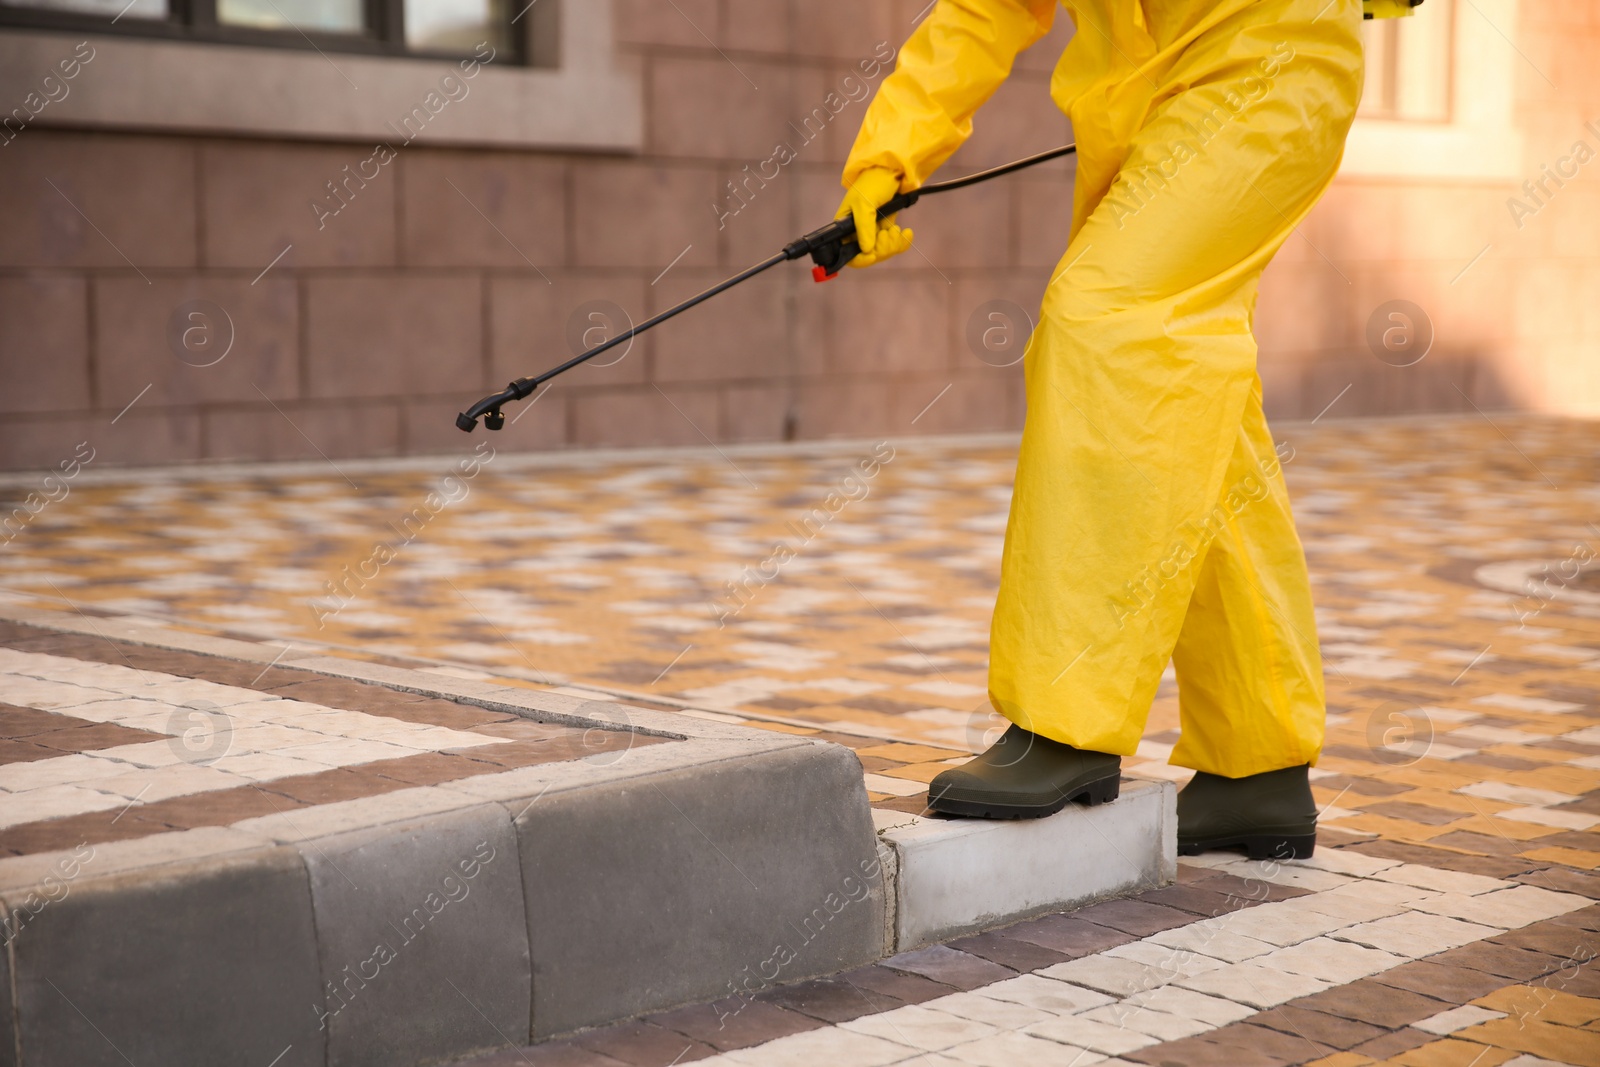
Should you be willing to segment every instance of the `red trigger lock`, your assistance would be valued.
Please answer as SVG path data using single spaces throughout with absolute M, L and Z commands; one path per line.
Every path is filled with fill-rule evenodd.
M 813 266 L 812 271 L 814 282 L 818 283 L 822 283 L 837 277 L 837 274 L 830 274 L 822 265 L 818 264 Z

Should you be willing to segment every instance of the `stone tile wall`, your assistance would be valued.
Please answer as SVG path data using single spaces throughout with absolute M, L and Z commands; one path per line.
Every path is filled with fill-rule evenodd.
M 854 64 L 904 40 L 925 0 L 618 1 L 619 47 L 639 59 L 647 95 L 645 150 L 637 157 L 407 146 L 372 179 L 352 177 L 372 146 L 33 128 L 0 151 L 0 468 L 52 467 L 90 439 L 100 464 L 418 454 L 468 447 L 452 416 L 490 388 L 568 358 L 601 301 L 639 321 L 760 258 L 829 216 L 838 199 L 838 171 L 865 105 L 846 96 Z M 505 449 L 674 445 L 847 435 L 1016 429 L 1023 415 L 1021 365 L 975 354 L 968 335 L 984 304 L 1006 299 L 1032 312 L 1066 241 L 1070 169 L 1057 164 L 917 209 L 918 253 L 819 287 L 800 266 L 776 270 L 638 341 L 616 364 L 574 371 L 496 441 Z M 1513 183 L 1342 179 L 1266 275 L 1257 312 L 1263 384 L 1274 417 L 1312 417 L 1339 396 L 1329 417 L 1512 406 L 1575 413 L 1600 413 L 1600 162 L 1518 229 L 1505 206 Z M 1519 106 L 1530 179 L 1600 120 L 1600 1 L 1521 4 Z M 1065 18 L 990 104 L 950 172 L 993 164 L 1068 140 L 1071 129 L 1048 99 L 1049 68 L 1070 30 Z M 1438 330 L 1433 352 L 1415 367 L 1387 367 L 1368 351 L 1365 326 L 1379 304 L 1400 297 L 1425 307 Z M 745 176 L 785 141 L 798 155 L 769 183 Z M 339 181 L 347 204 L 320 224 L 309 202 Z M 825 124 L 814 117 L 833 91 L 846 105 Z

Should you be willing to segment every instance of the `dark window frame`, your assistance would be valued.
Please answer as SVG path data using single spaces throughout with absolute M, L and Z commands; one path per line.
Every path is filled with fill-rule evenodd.
M 303 30 L 271 30 L 225 25 L 217 21 L 215 0 L 168 0 L 169 12 L 167 19 L 125 18 L 112 24 L 113 17 L 0 5 L 0 29 L 30 29 L 80 32 L 99 35 L 293 49 L 414 59 L 459 59 L 471 52 L 407 49 L 404 40 L 404 0 L 362 0 L 364 31 L 350 34 Z M 506 31 L 510 47 L 496 57 L 497 63 L 527 64 L 525 35 L 512 20 L 508 6 Z

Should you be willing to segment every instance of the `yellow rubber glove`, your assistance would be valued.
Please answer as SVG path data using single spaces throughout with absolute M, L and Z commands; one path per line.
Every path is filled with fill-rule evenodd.
M 891 216 L 879 222 L 876 211 L 901 191 L 899 176 L 886 168 L 870 168 L 860 174 L 850 186 L 836 214 L 836 219 L 851 215 L 855 219 L 857 240 L 862 252 L 850 262 L 851 267 L 864 268 L 903 252 L 911 246 L 914 235 L 912 229 L 899 227 Z

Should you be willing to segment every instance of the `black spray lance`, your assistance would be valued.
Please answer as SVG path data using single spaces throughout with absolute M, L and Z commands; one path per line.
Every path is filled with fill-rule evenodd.
M 456 417 L 457 427 L 471 433 L 481 416 L 487 429 L 500 430 L 505 423 L 503 404 L 527 398 L 542 384 L 567 371 L 778 264 L 810 256 L 813 262 L 812 274 L 817 283 L 829 280 L 859 254 L 854 217 L 849 214 L 787 244 L 782 251 L 767 259 L 534 378 L 517 378 L 500 392 L 487 397 Z M 1076 152 L 1076 144 L 1071 144 L 968 176 L 926 185 L 912 191 L 899 194 L 877 210 L 880 221 L 916 204 L 921 197 L 961 189 Z

